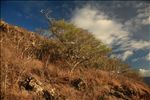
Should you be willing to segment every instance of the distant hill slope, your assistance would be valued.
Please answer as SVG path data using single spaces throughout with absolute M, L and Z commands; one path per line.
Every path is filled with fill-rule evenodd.
M 62 61 L 58 61 L 54 63 L 47 63 L 46 58 L 38 59 L 33 55 L 36 51 L 31 48 L 42 43 L 47 40 L 47 39 L 35 33 L 26 30 L 17 26 L 10 25 L 3 21 L 0 21 L 0 40 L 1 46 L 0 50 L 1 74 L 0 78 L 1 86 L 1 100 L 59 100 L 149 100 L 150 96 L 150 87 L 144 84 L 143 82 L 128 78 L 124 76 L 110 72 L 89 68 L 82 68 L 75 70 L 71 74 L 69 68 L 65 67 L 65 63 Z
M 148 84 L 150 87 L 150 77 L 144 77 L 144 82 Z

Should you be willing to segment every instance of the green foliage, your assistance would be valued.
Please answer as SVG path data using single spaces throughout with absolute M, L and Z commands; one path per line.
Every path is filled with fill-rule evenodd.
M 98 58 L 105 55 L 105 56 L 112 50 L 109 48 L 100 41 L 95 38 L 92 34 L 85 30 L 75 27 L 73 24 L 67 23 L 63 20 L 59 20 L 61 21 L 54 21 L 52 24 L 52 30 L 51 30 L 56 36 L 64 46 L 65 48 L 65 56 L 67 56 L 67 61 L 69 61 L 74 63 L 73 65 L 80 62 L 81 65 L 83 66 L 90 67 L 94 67 L 99 64 Z
M 34 52 L 34 56 L 35 55 L 37 59 L 43 60 L 47 60 L 48 58 L 48 56 L 50 56 L 49 61 L 51 61 L 52 62 L 57 60 L 61 58 L 61 55 L 60 57 L 62 50 L 57 40 L 43 40 L 38 43 L 40 44 L 38 44 L 33 47 Z
M 51 22 L 51 26 L 50 30 L 54 35 L 55 36 L 53 39 L 43 40 L 40 44 L 35 47 L 36 49 L 36 56 L 38 59 L 42 59 L 44 58 L 48 59 L 48 56 L 50 56 L 49 61 L 51 62 L 59 60 L 62 61 L 72 68 L 73 71 L 77 66 L 87 67 L 90 68 L 88 67 L 94 68 L 92 67 L 98 68 L 103 70 L 107 70 L 120 71 L 125 70 L 129 68 L 129 66 L 123 63 L 119 60 L 115 58 L 111 59 L 107 57 L 108 53 L 112 52 L 111 51 L 111 49 L 109 48 L 99 40 L 96 39 L 92 34 L 87 31 L 80 28 L 75 27 L 73 24 L 65 22 L 66 21 L 62 20 L 57 21 L 55 20 Z

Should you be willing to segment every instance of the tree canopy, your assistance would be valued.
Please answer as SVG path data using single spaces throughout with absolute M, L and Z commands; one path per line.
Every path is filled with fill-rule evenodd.
M 116 58 L 109 58 L 108 55 L 109 54 L 111 53 L 111 48 L 107 47 L 103 42 L 95 38 L 91 33 L 86 30 L 79 28 L 72 24 L 63 20 L 52 20 L 50 23 L 50 33 L 52 33 L 52 37 L 47 40 L 44 40 L 38 48 L 38 55 L 40 54 L 39 58 L 42 58 L 46 56 L 48 57 L 50 62 L 60 60 L 67 64 L 72 70 L 72 71 L 78 66 L 89 68 L 96 68 L 104 70 L 115 71 L 125 70 L 129 68 L 130 67 L 126 64 L 125 64 Z
M 61 43 L 60 45 L 64 46 L 65 49 L 64 52 L 65 57 L 66 55 L 67 61 L 72 61 L 70 62 L 74 64 L 73 65 L 81 64 L 88 67 L 93 67 L 99 63 L 98 58 L 102 56 L 107 56 L 107 54 L 112 50 L 109 48 L 103 43 L 99 40 L 96 39 L 92 34 L 87 31 L 80 28 L 75 27 L 73 24 L 65 22 L 64 20 L 61 20 L 57 21 L 53 21 L 52 24 L 51 30 L 53 34 L 58 38 Z

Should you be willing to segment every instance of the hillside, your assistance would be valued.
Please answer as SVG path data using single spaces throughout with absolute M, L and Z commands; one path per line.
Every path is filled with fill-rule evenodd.
M 52 62 L 48 62 L 47 59 L 50 58 L 46 56 L 39 59 L 34 56 L 38 53 L 34 47 L 39 47 L 42 43 L 48 39 L 33 32 L 31 32 L 20 27 L 11 25 L 1 20 L 0 25 L 0 33 L 1 31 L 0 40 L 1 46 L 0 51 L 1 51 L 0 55 L 1 69 L 1 100 L 59 100 L 149 100 L 150 96 L 150 87 L 145 84 L 141 81 L 135 80 L 132 78 L 124 76 L 120 74 L 115 73 L 101 70 L 93 68 L 79 68 L 70 73 L 70 68 L 67 67 L 66 63 L 62 60 L 58 59 L 55 57 L 50 57 Z M 57 52 L 52 50 L 55 47 L 51 47 L 52 54 Z M 55 60 L 53 63 L 54 58 Z

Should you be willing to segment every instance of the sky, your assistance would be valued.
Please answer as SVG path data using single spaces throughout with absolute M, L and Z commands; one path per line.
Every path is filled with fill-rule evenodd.
M 1 0 L 1 19 L 11 24 L 23 27 L 29 30 L 34 31 L 37 29 L 42 28 L 46 29 L 49 27 L 47 21 L 40 11 L 42 10 L 52 10 L 50 16 L 56 19 L 64 19 L 69 22 L 72 23 L 78 27 L 85 29 L 92 33 L 97 39 L 99 39 L 112 48 L 112 53 L 110 57 L 116 57 L 120 59 L 131 66 L 136 69 L 142 69 L 150 71 L 150 2 L 146 1 L 110 1 L 89 1 L 91 0 L 85 1 L 68 1 L 70 0 L 62 1 L 64 0 L 56 1 L 15 1 Z

